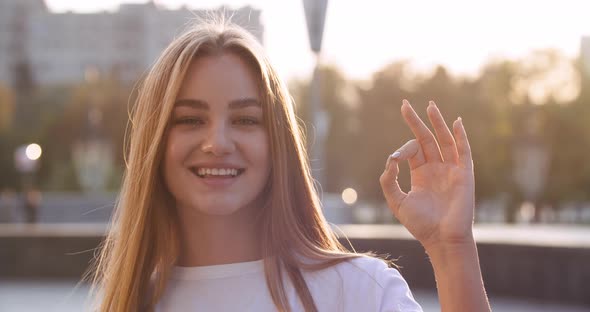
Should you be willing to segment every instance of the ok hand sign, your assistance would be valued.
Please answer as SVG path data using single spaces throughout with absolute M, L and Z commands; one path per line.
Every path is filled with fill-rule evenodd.
M 409 141 L 394 153 L 388 157 L 385 170 L 380 178 L 380 183 L 389 207 L 395 216 L 426 249 L 437 246 L 460 243 L 473 240 L 472 230 L 474 209 L 474 178 L 472 158 L 469 143 L 460 117 L 454 121 L 452 134 L 435 103 L 431 101 L 427 109 L 428 117 L 436 133 L 436 138 L 416 113 L 408 101 L 404 100 L 401 109 L 402 115 L 417 139 Z M 403 192 L 397 182 L 397 177 L 399 170 L 398 163 L 405 160 L 409 162 L 411 177 L 411 190 L 407 193 Z

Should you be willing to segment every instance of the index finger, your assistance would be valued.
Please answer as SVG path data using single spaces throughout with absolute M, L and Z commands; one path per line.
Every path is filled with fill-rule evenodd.
M 453 124 L 453 129 L 456 140 L 457 147 L 459 159 L 459 163 L 465 167 L 469 169 L 473 169 L 473 162 L 472 158 L 470 145 L 467 136 L 461 117 L 459 117 Z
M 404 99 L 401 109 L 402 115 L 408 125 L 420 144 L 427 162 L 442 162 L 442 156 L 437 142 L 433 134 L 416 113 L 408 101 Z

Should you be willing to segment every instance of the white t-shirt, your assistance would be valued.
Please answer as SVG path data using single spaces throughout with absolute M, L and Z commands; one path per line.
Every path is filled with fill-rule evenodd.
M 196 267 L 175 267 L 164 294 L 156 308 L 156 312 L 186 311 L 276 311 L 265 281 L 263 260 L 231 264 Z M 423 311 L 413 297 L 406 282 L 396 269 L 390 268 L 381 260 L 367 257 L 358 257 L 319 271 L 301 271 L 319 312 L 320 311 L 355 311 L 410 312 Z M 305 311 L 289 279 L 285 279 L 286 292 L 292 311 Z

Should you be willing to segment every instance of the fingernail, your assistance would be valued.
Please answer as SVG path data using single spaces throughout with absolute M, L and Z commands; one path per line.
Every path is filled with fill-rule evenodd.
M 403 99 L 402 104 L 402 105 L 407 104 L 405 105 L 410 105 L 409 101 L 407 99 Z
M 462 118 L 459 116 L 457 120 L 458 120 L 458 122 L 462 124 Z
M 400 157 L 401 153 L 398 151 L 394 152 L 392 155 L 391 153 L 391 158 L 396 159 Z
M 429 105 L 432 106 L 437 107 L 436 103 L 435 102 L 431 100 L 430 102 L 429 100 Z

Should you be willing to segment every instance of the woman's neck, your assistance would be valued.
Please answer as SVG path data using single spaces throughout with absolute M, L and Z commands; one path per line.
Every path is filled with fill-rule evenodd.
M 258 227 L 252 211 L 239 211 L 232 215 L 222 216 L 191 213 L 180 214 L 180 256 L 177 262 L 177 266 L 202 266 L 235 263 L 258 260 L 262 258 L 259 244 Z

